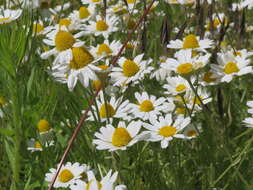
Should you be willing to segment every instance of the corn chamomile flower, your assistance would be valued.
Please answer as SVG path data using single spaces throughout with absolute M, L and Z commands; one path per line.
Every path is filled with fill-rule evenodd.
M 97 58 L 104 57 L 113 56 L 117 55 L 117 54 L 122 46 L 122 44 L 118 41 L 114 40 L 111 42 L 110 43 L 108 39 L 106 39 L 103 43 L 99 44 L 98 43 L 96 47 L 91 47 L 91 53 L 97 57 Z
M 169 141 L 173 140 L 173 138 L 176 138 L 187 139 L 186 135 L 179 133 L 190 123 L 190 119 L 188 116 L 187 118 L 181 117 L 177 117 L 174 122 L 173 122 L 171 114 L 167 114 L 165 117 L 161 116 L 157 119 L 151 119 L 150 122 L 152 124 L 144 123 L 143 122 L 143 127 L 147 129 L 149 131 L 145 131 L 142 133 L 147 134 L 151 135 L 149 136 L 151 137 L 147 140 L 153 142 L 161 141 L 161 148 L 167 148 L 169 144 Z
M 161 56 L 163 57 L 160 57 L 158 62 L 159 68 L 153 71 L 150 76 L 151 80 L 152 78 L 156 78 L 157 81 L 163 81 L 168 77 L 171 75 L 171 70 L 170 70 L 160 67 L 161 64 L 166 63 L 167 57 Z
M 95 21 L 90 20 L 89 23 L 90 24 L 86 26 L 86 30 L 85 33 L 88 34 L 94 34 L 96 36 L 103 35 L 105 39 L 107 39 L 111 33 L 115 32 L 119 29 L 116 27 L 116 23 L 118 19 L 115 17 L 114 16 L 110 17 L 107 14 L 106 18 L 102 18 L 101 16 L 97 15 Z
M 53 67 L 53 71 L 52 75 L 55 75 L 59 77 L 61 75 L 58 73 L 62 73 L 62 76 L 65 76 L 69 90 L 73 90 L 78 80 L 79 80 L 84 87 L 88 87 L 90 80 L 97 80 L 97 77 L 93 70 L 97 68 L 92 64 L 98 60 L 94 60 L 94 58 L 88 50 L 83 46 L 78 46 L 80 47 L 74 47 L 62 53 L 61 57 L 59 56 L 56 57 L 55 62 Z
M 40 19 L 38 22 L 34 22 L 33 25 L 33 31 L 37 36 L 40 35 L 44 35 L 45 33 L 45 29 L 44 31 L 45 28 L 43 23 Z
M 33 138 L 31 139 L 27 142 L 28 145 L 27 150 L 32 151 L 30 152 L 42 151 L 43 149 L 43 147 L 47 147 L 52 146 L 54 145 L 54 141 L 51 141 L 43 143 L 43 144 L 39 141 L 37 141 Z
M 250 62 L 248 59 L 242 57 L 236 56 L 230 53 L 218 53 L 218 57 L 217 60 L 219 64 L 220 65 L 212 64 L 211 63 L 211 67 L 212 71 L 217 73 L 217 74 L 221 76 L 221 82 L 229 82 L 234 78 L 232 77 L 244 75 L 250 73 L 252 73 L 252 66 L 249 66 Z
M 218 30 L 218 32 L 221 28 L 223 21 L 226 26 L 228 23 L 228 18 L 223 14 L 225 13 L 221 13 L 217 14 L 216 13 L 212 15 L 212 26 L 214 30 Z M 210 22 L 206 25 L 205 26 L 206 30 L 209 31 L 211 30 L 211 24 Z
M 148 66 L 151 61 L 152 60 L 143 60 L 143 58 L 144 54 L 141 54 L 137 56 L 132 60 L 133 59 L 126 59 L 125 57 L 121 57 L 118 62 L 118 63 L 120 67 L 116 67 L 112 68 L 112 73 L 110 73 L 110 77 L 111 75 L 113 82 L 114 80 L 114 86 L 124 86 L 130 83 L 131 83 L 134 85 L 138 83 L 139 83 L 139 81 L 143 79 L 145 74 L 150 73 L 153 69 L 153 67 L 150 67 Z
M 137 99 L 137 104 L 132 103 L 132 104 L 128 105 L 132 107 L 131 112 L 134 116 L 136 118 L 140 118 L 145 121 L 148 120 L 155 119 L 164 112 L 172 111 L 174 108 L 175 107 L 173 103 L 169 102 L 168 103 L 164 97 L 156 98 L 156 97 L 152 95 L 148 95 L 145 91 L 141 94 L 137 92 L 135 94 L 136 101 Z
M 252 128 L 253 126 L 253 117 L 248 117 L 246 118 L 242 121 L 245 126 L 245 127 Z
M 199 83 L 203 86 L 215 85 L 219 83 L 220 81 L 220 76 L 215 72 L 209 71 L 205 71 L 207 72 L 201 73 L 199 80 Z
M 82 177 L 81 173 L 82 175 L 85 171 L 86 173 L 89 168 L 86 164 L 81 165 L 77 162 L 73 164 L 69 162 L 66 163 L 66 164 L 62 166 L 58 176 L 57 177 L 57 178 L 54 185 L 55 188 L 62 187 L 66 188 L 73 184 L 77 183 Z M 47 173 L 45 179 L 46 181 L 51 183 L 53 179 L 55 174 L 56 174 L 57 170 L 53 168 L 49 169 L 50 173 Z
M 121 118 L 125 120 L 128 120 L 129 118 L 128 114 L 130 109 L 128 105 L 129 103 L 129 101 L 127 100 L 123 101 L 122 98 L 120 98 L 116 99 L 113 95 L 109 100 L 105 101 L 104 96 L 102 92 L 100 92 L 98 100 L 96 101 L 99 111 L 99 113 L 98 113 L 101 120 L 102 121 L 106 121 L 108 118 L 111 122 L 113 118 Z M 92 120 L 93 121 L 95 120 L 92 114 L 90 112 L 88 120 Z M 92 108 L 95 112 L 95 106 L 92 106 Z
M 187 139 L 192 139 L 197 137 L 201 131 L 201 127 L 199 126 L 195 127 L 197 126 L 192 125 L 188 125 L 183 131 L 183 133 Z
M 42 53 L 41 57 L 42 59 L 46 59 L 50 56 L 53 55 L 57 55 L 67 50 L 69 50 L 73 47 L 81 46 L 85 43 L 83 42 L 78 41 L 77 36 L 79 36 L 79 34 L 72 35 L 72 33 L 68 31 L 66 27 L 64 26 L 62 27 L 56 27 L 52 30 L 46 35 L 47 39 L 44 39 L 43 42 L 48 45 L 51 46 L 55 47 L 54 48 L 43 53 Z
M 64 11 L 70 8 L 71 4 L 72 3 L 68 2 L 61 5 L 58 5 L 53 8 L 49 8 L 49 10 L 52 14 L 57 15 L 62 11 Z
M 144 139 L 148 136 L 146 135 L 138 135 L 139 132 L 141 128 L 142 122 L 138 121 L 133 121 L 127 125 L 123 122 L 122 121 L 116 126 L 118 127 L 115 127 L 110 124 L 106 125 L 106 127 L 102 127 L 100 128 L 100 132 L 96 132 L 95 135 L 98 139 L 93 139 L 93 143 L 97 145 L 96 148 L 99 150 L 104 150 L 108 149 L 110 151 L 121 150 L 125 150 L 139 141 Z
M 230 50 L 229 53 L 235 55 L 233 56 L 238 56 L 245 59 L 251 57 L 253 55 L 253 51 L 249 51 L 245 49 L 240 49 L 242 50 Z
M 212 48 L 213 43 L 212 40 L 206 39 L 201 40 L 200 38 L 192 34 L 188 34 L 183 40 L 176 39 L 178 40 L 171 40 L 170 42 L 167 46 L 168 48 L 177 49 L 190 49 L 198 51 L 203 51 L 205 52 L 207 48 Z
M 167 59 L 166 63 L 161 64 L 161 67 L 173 71 L 178 74 L 184 77 L 186 77 L 190 75 L 194 72 L 204 67 L 207 63 L 209 59 L 210 55 L 211 54 L 206 54 L 203 56 L 193 56 L 192 50 L 188 49 L 189 50 L 181 50 L 175 53 L 174 57 L 177 59 L 169 58 Z
M 187 96 L 186 101 L 187 105 L 190 109 L 194 107 L 197 111 L 201 110 L 202 108 L 202 104 L 201 106 L 202 102 L 204 105 L 207 104 L 212 101 L 212 98 L 210 94 L 206 89 L 207 88 L 199 87 L 197 89 L 198 98 L 195 93 L 191 90 L 186 93 L 186 98 Z
M 69 18 L 71 18 L 71 19 L 80 23 L 86 22 L 88 20 L 94 15 L 95 11 L 95 7 L 91 5 L 87 6 L 89 7 L 83 6 L 82 6 L 78 9 L 80 10 L 75 10 L 70 14 Z
M 0 24 L 9 23 L 13 21 L 18 19 L 21 15 L 22 14 L 22 10 L 21 9 L 13 10 L 7 9 L 5 10 L 0 10 Z
M 83 2 L 81 3 L 85 5 L 88 4 L 93 6 L 103 4 L 103 0 L 80 0 Z
M 92 171 L 88 171 L 87 174 L 88 179 L 88 183 L 81 181 L 75 184 L 70 186 L 70 189 L 73 190 L 125 190 L 127 186 L 123 185 L 118 185 L 116 186 L 114 185 L 116 181 L 118 174 L 118 172 L 112 173 L 112 170 L 110 170 L 107 174 L 107 175 L 103 177 L 100 181 L 97 180 L 93 172 Z
M 187 81 L 183 78 L 179 76 L 177 77 L 171 77 L 167 78 L 167 84 L 164 85 L 165 90 L 166 89 L 165 93 L 171 95 L 176 95 L 184 93 L 188 90 L 190 89 L 190 87 Z

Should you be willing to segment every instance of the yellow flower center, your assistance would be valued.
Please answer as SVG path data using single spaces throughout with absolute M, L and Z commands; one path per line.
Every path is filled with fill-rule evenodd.
M 91 63 L 94 59 L 92 55 L 83 47 L 74 47 L 72 50 L 73 59 L 71 60 L 70 64 L 70 68 L 75 69 L 79 69 L 84 67 Z
M 232 73 L 240 71 L 239 70 L 239 69 L 236 63 L 234 62 L 229 62 L 225 65 L 224 69 L 224 73 L 228 74 L 232 74 Z
M 57 50 L 59 51 L 63 51 L 68 49 L 72 47 L 75 42 L 75 38 L 72 35 L 72 34 L 66 31 L 60 31 L 56 34 L 55 39 L 55 45 Z
M 193 103 L 200 105 L 202 100 L 203 100 L 201 96 L 200 95 L 200 99 L 196 97 L 192 98 Z
M 145 112 L 149 112 L 153 110 L 154 110 L 154 108 L 153 103 L 149 100 L 144 100 L 140 105 L 140 111 Z
M 127 0 L 127 3 L 129 4 L 133 4 L 137 1 L 135 0 Z
M 163 126 L 165 127 L 161 127 L 159 130 L 159 135 L 163 136 L 164 137 L 169 137 L 175 135 L 177 131 L 175 127 L 171 126 Z
M 100 0 L 92 0 L 92 2 L 96 3 L 102 1 Z
M 241 52 L 237 51 L 232 53 L 236 56 L 242 56 Z
M 101 20 L 100 20 L 96 22 L 96 30 L 101 31 L 106 31 L 107 30 L 109 26 L 107 25 L 105 21 Z
M 33 24 L 33 32 L 38 33 L 44 30 L 44 26 L 42 24 L 36 23 L 38 24 Z
M 103 70 L 105 70 L 109 68 L 109 66 L 107 65 L 99 65 L 98 67 Z
M 74 177 L 73 173 L 69 170 L 67 169 L 65 169 L 61 171 L 58 177 L 59 181 L 63 183 L 66 183 L 73 179 Z
M 80 7 L 79 12 L 79 17 L 80 19 L 84 19 L 88 17 L 89 15 L 90 17 L 90 12 L 89 11 L 86 7 L 82 6 L 84 7 Z
M 206 72 L 203 77 L 203 81 L 207 82 L 208 83 L 215 82 L 216 80 L 216 78 L 212 78 L 213 72 Z
M 176 90 L 177 92 L 181 92 L 185 90 L 186 90 L 187 87 L 183 84 L 179 84 L 178 86 L 177 84 Z
M 46 120 L 40 120 L 37 125 L 38 130 L 40 133 L 49 131 L 51 128 L 49 122 Z
M 40 142 L 38 141 L 37 140 L 34 144 L 34 148 L 36 148 L 41 149 L 42 147 Z
M 197 48 L 199 47 L 199 43 L 195 35 L 189 34 L 191 35 L 186 36 L 183 43 L 183 49 L 192 48 Z
M 127 61 L 126 59 L 122 67 L 123 71 L 123 74 L 127 77 L 131 77 L 135 75 L 140 69 L 139 67 L 134 61 L 130 60 L 127 59 Z
M 186 112 L 185 108 L 181 107 L 177 107 L 179 108 L 176 108 L 176 114 L 179 115 L 187 113 Z
M 102 104 L 100 108 L 99 113 L 101 118 L 113 117 L 114 116 L 116 112 L 112 105 L 110 104 Z
M 60 18 L 59 25 L 60 26 L 64 26 L 68 27 L 71 23 L 71 19 L 65 18 L 61 19 Z
M 102 86 L 102 82 L 99 80 L 94 80 L 93 82 L 92 80 L 92 85 L 95 90 L 97 90 L 101 88 Z
M 0 106 L 2 106 L 6 104 L 6 102 L 5 98 L 0 96 Z
M 106 44 L 100 44 L 98 48 L 97 55 L 99 55 L 100 56 L 104 54 L 108 55 L 112 53 L 112 51 L 108 45 Z
M 10 20 L 12 18 L 10 17 L 6 17 L 4 18 L 0 18 L 0 22 Z
M 197 135 L 197 132 L 194 130 L 189 130 L 186 135 L 190 137 L 193 137 Z
M 113 134 L 112 139 L 112 144 L 117 147 L 119 147 L 126 146 L 132 139 L 130 135 L 126 129 L 121 127 L 117 127 L 119 128 L 116 128 Z
M 185 64 L 180 64 L 177 68 L 177 72 L 182 75 L 185 75 L 191 73 L 193 70 L 193 65 L 190 63 L 183 63 Z
M 85 190 L 91 190 L 90 187 L 91 183 L 95 180 L 90 180 L 92 181 L 89 181 L 87 185 Z M 98 181 L 96 179 L 97 187 L 98 185 L 98 190 L 101 190 L 102 188 L 102 184 Z

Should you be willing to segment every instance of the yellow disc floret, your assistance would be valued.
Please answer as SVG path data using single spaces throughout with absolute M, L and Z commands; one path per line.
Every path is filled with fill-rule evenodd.
M 68 27 L 71 23 L 71 19 L 65 18 L 61 19 L 60 18 L 59 25 L 60 26 L 64 26 Z
M 116 128 L 113 134 L 112 139 L 112 144 L 115 146 L 119 147 L 126 146 L 132 139 L 130 135 L 126 129 L 121 127 L 117 127 L 119 128 Z
M 122 67 L 123 71 L 123 74 L 127 77 L 131 77 L 135 75 L 140 69 L 139 67 L 134 61 L 130 60 L 127 59 L 127 61 L 126 59 Z
M 40 120 L 37 125 L 38 131 L 41 133 L 48 132 L 51 128 L 49 122 L 46 120 Z
M 59 51 L 63 51 L 68 49 L 72 47 L 75 42 L 75 39 L 72 34 L 66 31 L 60 31 L 56 34 L 55 39 L 55 45 L 57 50 Z
M 110 104 L 102 104 L 99 111 L 99 114 L 101 118 L 113 117 L 114 116 L 116 112 L 112 105 Z
M 212 77 L 213 73 L 214 72 L 206 72 L 203 77 L 203 81 L 207 82 L 208 83 L 215 82 L 216 80 L 217 79 Z
M 109 26 L 107 25 L 105 21 L 101 20 L 100 20 L 96 22 L 96 30 L 99 31 L 106 31 L 107 30 Z
M 239 72 L 239 69 L 236 63 L 234 62 L 229 62 L 225 65 L 224 69 L 224 73 L 229 74 L 236 73 L 234 72 Z
M 41 143 L 38 141 L 37 140 L 34 144 L 34 148 L 41 149 L 42 147 Z
M 38 24 L 33 24 L 33 32 L 38 33 L 44 30 L 44 26 L 42 24 L 36 23 Z
M 176 86 L 176 90 L 177 92 L 181 92 L 185 90 L 186 90 L 187 87 L 183 84 L 180 84 Z
M 164 137 L 169 137 L 175 135 L 177 131 L 175 127 L 171 126 L 163 126 L 165 127 L 161 127 L 159 130 L 159 135 L 163 136 Z
M 149 100 L 144 100 L 140 105 L 140 111 L 145 112 L 149 112 L 153 110 L 154 110 L 154 108 L 153 103 Z
M 193 65 L 190 63 L 183 63 L 185 64 L 180 64 L 177 68 L 177 72 L 182 75 L 186 75 L 192 72 L 193 70 Z
M 106 44 L 100 44 L 97 51 L 97 55 L 101 56 L 101 55 L 105 54 L 108 55 L 112 53 L 112 51 L 108 45 Z
M 94 59 L 92 55 L 90 54 L 88 50 L 87 50 L 83 47 L 74 47 L 72 50 L 73 59 L 71 60 L 70 64 L 70 68 L 75 69 L 79 69 L 84 67 L 91 63 Z
M 73 173 L 69 170 L 67 169 L 63 169 L 60 173 L 58 177 L 58 180 L 63 183 L 66 183 L 73 179 L 74 177 Z
M 199 48 L 199 43 L 195 35 L 189 34 L 191 35 L 186 36 L 183 43 L 183 49 L 194 48 Z
M 80 19 L 84 19 L 88 17 L 89 15 L 90 17 L 90 12 L 89 11 L 86 7 L 82 6 L 81 8 L 80 6 L 79 13 L 79 17 Z

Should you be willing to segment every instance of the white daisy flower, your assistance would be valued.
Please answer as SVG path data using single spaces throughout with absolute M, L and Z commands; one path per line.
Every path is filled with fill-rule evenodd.
M 189 75 L 201 68 L 205 67 L 205 66 L 208 62 L 210 55 L 211 54 L 207 54 L 203 56 L 197 56 L 193 57 L 192 52 L 189 48 L 188 50 L 181 50 L 175 53 L 175 55 L 174 55 L 176 59 L 170 58 L 167 59 L 166 63 L 161 64 L 161 67 L 175 72 L 180 75 L 184 77 Z
M 69 90 L 71 90 L 72 91 L 76 84 L 78 80 L 79 80 L 84 87 L 88 87 L 90 79 L 91 80 L 97 80 L 97 77 L 93 70 L 97 68 L 93 65 L 97 60 L 94 61 L 94 58 L 90 53 L 84 46 L 79 46 L 81 47 L 74 47 L 71 49 L 64 51 L 65 52 L 60 55 L 62 56 L 57 56 L 53 64 L 52 71 L 52 75 L 55 76 L 59 77 L 61 76 L 65 76 Z
M 43 147 L 47 147 L 52 146 L 54 145 L 54 141 L 51 141 L 43 143 L 43 144 L 39 141 L 37 141 L 33 138 L 29 140 L 27 144 L 28 144 L 27 150 L 28 150 L 32 152 L 41 151 L 43 150 Z
M 175 106 L 173 103 L 169 102 L 168 103 L 164 97 L 161 97 L 157 99 L 155 96 L 152 95 L 148 95 L 145 91 L 141 94 L 137 92 L 135 94 L 135 98 L 136 98 L 138 103 L 136 104 L 130 104 L 130 105 L 132 108 L 131 112 L 135 117 L 136 118 L 140 118 L 145 121 L 147 120 L 154 119 L 155 119 L 164 112 L 168 112 L 173 110 Z
M 112 170 L 110 170 L 105 177 L 102 178 L 101 181 L 98 181 L 92 171 L 88 171 L 87 173 L 88 179 L 88 183 L 81 181 L 71 186 L 70 185 L 71 190 L 83 190 L 81 189 L 88 190 L 125 190 L 127 186 L 123 185 L 119 185 L 115 186 L 114 184 L 115 184 L 117 178 L 118 172 L 112 173 Z
M 67 3 L 60 5 L 58 5 L 53 8 L 49 8 L 49 10 L 52 14 L 57 15 L 59 14 L 57 13 L 61 13 L 59 12 L 64 11 L 70 8 L 71 5 L 70 2 L 67 2 Z
M 97 16 L 95 21 L 89 21 L 89 25 L 86 26 L 86 34 L 94 34 L 96 36 L 103 35 L 105 39 L 107 39 L 111 33 L 115 32 L 119 29 L 115 26 L 118 19 L 117 17 L 110 17 L 107 15 L 105 19 L 98 15 Z
M 246 118 L 242 121 L 246 128 L 247 127 L 252 128 L 253 126 L 253 118 L 252 117 L 248 117 Z
M 186 135 L 179 133 L 190 123 L 190 119 L 188 116 L 187 118 L 179 117 L 176 118 L 174 123 L 173 124 L 172 115 L 168 113 L 165 117 L 161 116 L 157 120 L 152 118 L 150 121 L 151 124 L 145 123 L 143 123 L 144 129 L 145 127 L 148 131 L 142 132 L 145 134 L 150 134 L 150 138 L 147 140 L 154 142 L 161 141 L 161 148 L 167 148 L 169 144 L 169 141 L 173 140 L 173 138 L 178 138 L 187 139 Z
M 201 105 L 201 101 L 204 105 L 207 104 L 212 101 L 212 98 L 210 94 L 206 89 L 199 86 L 197 89 L 198 98 L 192 90 L 188 91 L 186 94 L 186 102 L 189 109 L 190 107 L 190 110 L 193 106 L 194 104 L 194 107 L 197 111 L 202 109 Z
M 211 63 L 211 67 L 212 71 L 217 73 L 217 74 L 221 76 L 221 82 L 229 82 L 234 78 L 232 77 L 237 76 L 246 75 L 244 74 L 252 73 L 252 66 L 249 66 L 250 62 L 248 59 L 242 57 L 236 56 L 230 53 L 218 53 L 218 58 L 217 60 L 219 64 L 220 65 L 212 64 Z
M 89 4 L 90 5 L 94 5 L 92 6 L 103 4 L 103 0 L 81 0 L 84 5 Z
M 203 51 L 205 52 L 207 48 L 212 48 L 213 44 L 212 40 L 206 39 L 200 40 L 199 37 L 196 36 L 192 34 L 188 34 L 183 40 L 183 41 L 178 39 L 176 40 L 171 40 L 169 44 L 167 46 L 168 48 L 177 49 L 191 49 L 199 51 Z
M 168 77 L 171 75 L 171 70 L 169 70 L 161 67 L 159 68 L 158 69 L 153 71 L 150 76 L 151 80 L 153 78 L 156 78 L 157 81 L 163 81 Z M 166 63 L 167 57 L 162 56 L 162 57 L 159 58 L 159 63 L 158 61 L 159 66 L 164 63 Z
M 208 72 L 205 72 L 201 74 L 199 83 L 203 86 L 213 85 L 217 85 L 220 81 L 220 79 L 221 77 L 214 72 L 210 71 L 206 71 Z
M 200 126 L 196 127 L 192 125 L 188 125 L 183 131 L 183 133 L 185 136 L 186 137 L 189 139 L 192 139 L 197 137 L 201 131 L 202 130 Z
M 238 56 L 245 59 L 251 57 L 253 55 L 253 51 L 249 51 L 245 49 L 240 49 L 242 50 L 230 50 L 229 53 L 235 55 L 233 56 Z
M 148 136 L 146 135 L 138 135 L 139 132 L 141 128 L 142 122 L 140 121 L 133 121 L 127 126 L 126 126 L 125 122 L 119 122 L 117 129 L 110 124 L 106 125 L 106 127 L 102 127 L 100 128 L 100 132 L 96 132 L 95 135 L 98 139 L 93 139 L 93 143 L 97 145 L 96 148 L 99 150 L 104 150 L 108 149 L 110 151 L 121 150 L 125 150 L 136 143 L 141 140 L 143 140 Z
M 190 89 L 190 87 L 187 81 L 183 78 L 179 76 L 177 77 L 171 77 L 167 78 L 167 84 L 164 85 L 164 87 L 166 90 L 166 92 L 164 93 L 171 95 L 177 95 L 185 92 Z
M 20 9 L 14 10 L 6 9 L 4 10 L 0 10 L 0 24 L 9 23 L 13 21 L 18 19 L 21 15 L 22 14 L 22 10 Z
M 226 14 L 222 13 L 216 14 L 216 13 L 212 15 L 212 26 L 214 30 L 218 30 L 219 31 L 221 27 L 223 22 L 224 22 L 225 25 L 229 24 L 228 23 L 228 18 L 224 15 Z M 206 25 L 205 26 L 206 30 L 209 31 L 210 31 L 211 27 L 211 23 L 210 22 Z
M 111 42 L 110 43 L 108 39 L 106 39 L 103 43 L 99 44 L 98 43 L 96 47 L 91 47 L 91 53 L 97 57 L 97 58 L 110 56 L 115 56 L 117 55 L 119 51 L 122 46 L 122 44 L 118 41 L 114 40 Z
M 33 31 L 37 36 L 40 35 L 44 35 L 46 31 L 44 30 L 45 28 L 43 23 L 40 19 L 37 23 L 36 20 L 33 24 Z
M 116 67 L 112 68 L 112 73 L 110 73 L 110 77 L 111 75 L 113 82 L 114 80 L 114 86 L 123 86 L 128 84 L 131 83 L 134 85 L 138 83 L 139 83 L 139 81 L 143 79 L 145 74 L 150 73 L 153 68 L 154 67 L 148 67 L 148 64 L 152 61 L 150 60 L 142 60 L 144 55 L 145 54 L 141 54 L 137 56 L 132 60 L 130 59 L 126 59 L 125 57 L 121 57 L 118 62 L 118 63 L 120 67 Z
M 55 188 L 62 187 L 66 188 L 78 182 L 82 176 L 83 173 L 88 171 L 89 169 L 90 168 L 86 165 L 85 164 L 81 165 L 77 162 L 73 164 L 72 164 L 69 162 L 66 163 L 66 164 L 62 166 L 58 176 L 54 184 L 54 186 Z M 50 173 L 47 173 L 45 179 L 46 181 L 51 183 L 57 171 L 56 169 L 52 168 L 48 171 L 50 171 Z
M 78 9 L 80 10 L 75 10 L 70 14 L 69 18 L 71 18 L 71 19 L 80 23 L 86 22 L 88 20 L 95 14 L 95 7 L 91 5 L 87 6 L 89 7 L 83 6 L 82 6 Z
M 251 0 L 244 0 L 242 3 L 243 8 L 244 7 L 248 7 L 249 9 L 253 7 L 253 1 Z
M 99 96 L 96 102 L 99 110 L 99 113 L 98 113 L 101 120 L 102 121 L 106 121 L 108 118 L 111 122 L 113 118 L 121 118 L 125 120 L 129 120 L 130 119 L 128 115 L 130 110 L 130 107 L 128 106 L 129 102 L 128 100 L 123 101 L 122 98 L 120 98 L 116 99 L 113 95 L 109 100 L 105 102 L 104 96 L 102 92 L 100 92 Z M 89 113 L 88 121 L 89 120 L 94 121 L 95 119 L 92 114 L 93 113 Z M 92 110 L 93 110 L 96 112 L 95 106 L 92 106 Z
M 56 27 L 53 29 L 46 35 L 47 39 L 44 39 L 43 42 L 48 45 L 51 46 L 55 47 L 54 48 L 50 50 L 43 53 L 42 53 L 41 57 L 42 59 L 46 59 L 50 56 L 53 55 L 57 55 L 71 49 L 73 47 L 81 46 L 85 43 L 83 42 L 78 41 L 77 36 L 79 36 L 79 34 L 72 35 L 67 29 L 65 26 L 61 26 L 63 27 Z
M 247 101 L 247 106 L 249 107 L 248 112 L 248 113 L 253 115 L 253 101 Z

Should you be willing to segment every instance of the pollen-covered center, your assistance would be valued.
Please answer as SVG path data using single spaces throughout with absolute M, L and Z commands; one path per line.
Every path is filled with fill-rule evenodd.
M 58 177 L 58 180 L 63 183 L 66 183 L 73 179 L 74 177 L 73 173 L 69 170 L 67 169 L 63 169 L 60 173 Z
M 189 34 L 191 35 L 186 36 L 183 43 L 183 49 L 192 48 L 197 48 L 201 47 L 199 45 L 199 43 L 195 35 Z
M 126 146 L 132 139 L 130 135 L 126 129 L 121 127 L 117 127 L 119 128 L 116 128 L 113 134 L 112 139 L 112 144 L 115 146 L 119 147 Z
M 186 90 L 187 87 L 183 84 L 180 84 L 176 86 L 176 90 L 177 92 L 181 92 L 185 90 Z
M 92 87 L 96 90 L 100 89 L 102 86 L 102 82 L 99 80 L 96 80 L 92 81 Z
M 177 131 L 175 127 L 171 126 L 163 126 L 165 127 L 161 127 L 159 130 L 159 134 L 164 137 L 169 137 L 175 135 Z
M 239 72 L 239 69 L 236 63 L 234 62 L 229 62 L 225 65 L 224 69 L 224 73 L 229 74 L 231 74 L 235 72 Z
M 193 67 L 192 63 L 183 63 L 185 64 L 180 64 L 177 68 L 177 72 L 182 75 L 185 75 L 191 73 L 193 71 Z
M 95 3 L 102 1 L 100 0 L 90 0 Z
M 94 59 L 92 55 L 83 47 L 74 47 L 72 50 L 73 59 L 71 60 L 70 64 L 70 68 L 75 69 L 79 69 L 84 67 L 91 63 Z
M 68 27 L 71 23 L 71 19 L 65 18 L 61 19 L 60 18 L 59 25 L 60 26 L 64 26 Z
M 114 116 L 116 112 L 112 105 L 110 104 L 102 104 L 99 111 L 99 114 L 101 118 L 113 117 Z
M 51 129 L 50 125 L 47 120 L 40 120 L 37 125 L 38 131 L 41 133 L 49 131 Z
M 106 31 L 107 30 L 109 26 L 107 25 L 105 21 L 101 20 L 100 20 L 96 22 L 96 30 L 101 31 Z
M 75 42 L 75 39 L 72 34 L 66 31 L 60 31 L 56 34 L 55 39 L 55 45 L 57 50 L 59 51 L 63 51 L 68 49 L 72 47 Z
M 79 17 L 80 19 L 84 19 L 88 17 L 89 15 L 90 17 L 90 12 L 89 11 L 86 7 L 82 6 L 81 8 L 80 6 L 79 13 Z
M 203 81 L 207 82 L 208 83 L 215 82 L 216 80 L 216 78 L 212 78 L 213 72 L 206 72 L 203 77 Z
M 97 51 L 97 55 L 101 56 L 101 55 L 105 54 L 108 55 L 112 53 L 112 51 L 108 45 L 106 44 L 100 44 Z
M 192 137 L 197 136 L 197 132 L 194 130 L 189 130 L 186 135 L 189 137 Z
M 126 59 L 122 67 L 123 71 L 123 74 L 127 77 L 131 77 L 135 75 L 140 69 L 139 67 L 134 61 L 130 60 L 127 59 L 127 61 Z
M 149 112 L 153 110 L 154 110 L 154 108 L 153 103 L 149 100 L 144 100 L 140 105 L 140 109 L 139 107 L 140 111 L 145 112 Z
M 36 148 L 41 149 L 42 147 L 40 142 L 38 141 L 37 140 L 34 144 L 34 148 Z
M 129 4 L 133 4 L 137 1 L 135 0 L 127 0 L 127 3 Z
M 36 23 L 38 24 L 33 24 L 33 32 L 38 33 L 44 30 L 44 26 L 42 24 Z
M 109 68 L 109 66 L 107 65 L 99 65 L 98 67 L 103 70 L 105 70 Z
M 10 20 L 12 18 L 10 17 L 6 17 L 4 18 L 0 18 L 0 22 Z

